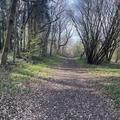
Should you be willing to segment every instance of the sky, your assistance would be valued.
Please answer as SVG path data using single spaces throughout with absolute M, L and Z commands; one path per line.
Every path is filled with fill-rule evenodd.
M 74 31 L 73 35 L 71 39 L 72 39 L 73 43 L 75 43 L 80 40 L 80 39 L 77 32 L 76 31 L 76 30 L 73 26 L 73 31 Z M 76 0 L 66 0 L 68 1 L 68 5 L 70 8 L 74 6 Z
M 69 4 L 75 4 L 73 3 L 77 0 L 68 0 Z

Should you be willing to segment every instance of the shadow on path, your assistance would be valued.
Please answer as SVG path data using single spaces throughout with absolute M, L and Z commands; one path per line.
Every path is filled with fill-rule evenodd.
M 13 99 L 11 101 L 7 111 L 0 109 L 0 116 L 1 120 L 120 120 L 120 114 L 114 109 L 114 105 L 112 101 L 113 100 L 108 99 L 93 87 L 93 84 L 90 83 L 90 76 L 85 72 L 87 71 L 81 71 L 78 65 L 76 64 L 74 59 L 66 59 L 63 65 L 59 66 L 55 68 L 56 72 L 56 74 L 49 79 L 42 79 L 36 82 L 32 82 L 30 83 L 31 89 L 31 93 L 25 94 L 21 94 L 17 96 Z M 7 106 L 6 102 L 2 99 L 1 103 Z M 14 112 L 10 112 L 8 111 L 13 111 L 14 109 Z M 8 116 L 8 112 L 10 115 L 12 116 Z

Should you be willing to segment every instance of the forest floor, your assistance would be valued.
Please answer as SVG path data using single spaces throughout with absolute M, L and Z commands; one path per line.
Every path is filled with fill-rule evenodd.
M 17 68 L 11 68 L 8 70 L 12 72 L 6 72 L 3 70 L 1 70 L 1 80 L 7 82 L 4 84 L 2 83 L 1 91 L 0 108 L 0 120 L 120 120 L 120 111 L 116 107 L 114 101 L 115 96 L 111 94 L 114 90 L 118 99 L 119 98 L 117 94 L 120 96 L 118 89 L 120 88 L 114 89 L 117 86 L 115 85 L 120 79 L 119 69 L 113 67 L 111 68 L 105 67 L 87 66 L 79 62 L 74 59 L 61 59 L 59 60 L 54 58 L 53 60 L 49 60 L 49 62 L 44 61 L 44 63 L 35 63 L 37 64 L 23 63 L 18 65 Z M 7 79 L 11 79 L 12 82 L 8 83 Z M 2 73 L 4 74 L 2 78 Z M 116 101 L 119 102 L 119 99 Z M 6 93 L 3 92 L 6 91 Z

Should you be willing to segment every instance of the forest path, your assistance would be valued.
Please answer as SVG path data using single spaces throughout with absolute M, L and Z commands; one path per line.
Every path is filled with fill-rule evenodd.
M 89 74 L 85 71 L 79 68 L 77 64 L 74 59 L 65 59 L 65 61 L 60 65 L 55 67 L 55 74 L 48 79 L 43 79 L 38 82 L 31 83 L 31 93 L 26 94 L 22 94 L 11 99 L 11 101 L 12 105 L 10 104 L 8 105 L 14 106 L 16 106 L 11 108 L 11 113 L 12 115 L 10 120 L 120 120 L 120 114 L 115 110 L 111 100 L 108 99 L 98 91 L 95 88 L 90 82 L 90 78 Z M 8 120 L 10 119 L 6 119 L 4 120 Z M 14 110 L 12 109 L 15 108 Z

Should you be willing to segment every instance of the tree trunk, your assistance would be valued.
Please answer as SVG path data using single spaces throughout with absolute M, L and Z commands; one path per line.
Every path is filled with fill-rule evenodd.
M 0 52 L 2 48 L 2 30 L 0 28 Z
M 53 47 L 54 41 L 52 38 L 50 46 L 50 56 L 52 56 L 53 51 Z
M 49 34 L 50 36 L 51 25 L 50 25 L 47 31 L 45 38 L 43 42 L 42 55 L 44 57 L 48 56 L 47 55 L 47 51 L 48 43 Z
M 17 2 L 19 0 L 13 0 L 12 3 L 10 11 L 9 19 L 8 22 L 7 35 L 4 45 L 3 52 L 2 53 L 1 64 L 4 65 L 6 64 L 7 60 L 7 58 L 9 50 L 10 45 L 10 41 L 14 27 L 15 19 L 16 12 Z
M 16 51 L 16 56 L 17 58 L 21 58 L 20 49 L 19 38 L 16 40 L 16 48 L 17 46 Z

